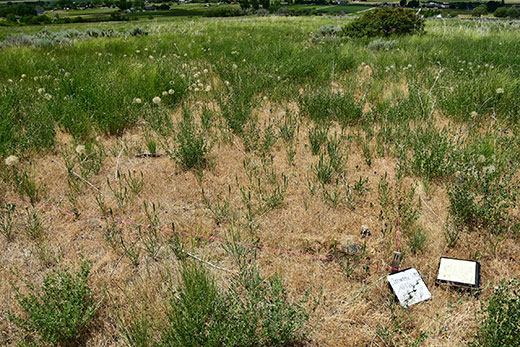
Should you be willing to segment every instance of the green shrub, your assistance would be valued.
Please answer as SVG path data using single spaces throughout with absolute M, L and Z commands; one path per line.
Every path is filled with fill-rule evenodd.
M 508 13 L 507 15 L 508 10 L 507 7 L 503 6 L 498 8 L 497 8 L 493 14 L 495 17 L 499 18 L 503 18 L 507 17 Z
M 384 37 L 422 33 L 424 30 L 424 20 L 412 10 L 400 8 L 394 8 L 382 7 L 364 13 L 358 18 L 343 27 L 343 35 L 354 38 L 367 37 Z
M 484 15 L 488 14 L 487 6 L 485 5 L 480 5 L 473 9 L 472 14 L 472 16 L 476 17 L 480 17 Z
M 507 17 L 512 18 L 519 18 L 520 16 L 520 10 L 518 8 L 514 7 L 510 7 L 507 11 Z
M 26 295 L 22 294 L 19 288 L 14 286 L 16 300 L 25 312 L 24 316 L 17 316 L 10 312 L 8 314 L 8 319 L 38 341 L 61 346 L 77 345 L 87 331 L 90 324 L 96 313 L 98 308 L 93 301 L 91 290 L 87 284 L 87 280 L 90 270 L 90 262 L 84 261 L 77 273 L 72 273 L 68 269 L 55 271 L 45 277 L 43 283 L 41 291 L 37 291 L 33 283 L 25 282 L 30 292 Z
M 520 281 L 517 277 L 507 281 L 503 280 L 495 291 L 492 297 L 487 300 L 487 307 L 482 309 L 481 313 L 483 318 L 481 325 L 479 335 L 472 345 L 477 346 L 495 347 L 504 346 L 520 346 Z

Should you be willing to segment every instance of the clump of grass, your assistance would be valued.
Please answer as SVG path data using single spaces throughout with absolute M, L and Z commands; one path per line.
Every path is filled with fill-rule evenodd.
M 359 123 L 362 119 L 363 114 L 361 104 L 361 102 L 356 102 L 349 89 L 349 93 L 344 92 L 326 91 L 320 91 L 303 94 L 299 99 L 299 105 L 301 113 L 307 116 L 317 124 L 327 124 L 333 121 L 336 121 L 343 126 Z
M 311 147 L 311 151 L 312 155 L 316 155 L 319 153 L 322 146 L 327 140 L 328 135 L 328 131 L 327 129 L 322 127 L 316 126 L 309 131 L 309 142 Z
M 408 245 L 412 253 L 415 254 L 424 250 L 426 243 L 428 239 L 428 234 L 424 231 L 422 227 L 418 226 L 416 226 L 409 237 L 408 241 Z
M 15 205 L 10 203 L 6 203 L 2 200 L 0 200 L 0 233 L 9 241 L 11 240 L 12 236 L 14 219 Z
M 68 269 L 55 271 L 45 276 L 41 290 L 37 290 L 33 283 L 26 282 L 29 294 L 22 294 L 19 288 L 13 285 L 16 300 L 24 312 L 25 316 L 19 316 L 9 311 L 8 318 L 20 328 L 38 344 L 44 343 L 62 346 L 76 345 L 81 342 L 98 310 L 98 306 L 94 302 L 91 290 L 87 282 L 90 269 L 90 262 L 84 260 L 78 272 L 72 272 Z
M 168 151 L 170 156 L 174 158 L 180 165 L 186 169 L 196 169 L 200 170 L 206 168 L 209 162 L 208 156 L 211 150 L 211 144 L 208 140 L 206 134 L 201 131 L 191 113 L 185 109 L 183 113 L 183 117 L 178 125 L 178 129 L 175 135 L 176 147 L 173 151 Z

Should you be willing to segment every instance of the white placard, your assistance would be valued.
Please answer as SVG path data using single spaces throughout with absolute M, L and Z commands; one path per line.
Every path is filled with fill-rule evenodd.
M 445 258 L 441 258 L 440 262 L 438 275 L 436 280 L 442 281 L 446 281 L 470 285 L 477 285 L 477 281 L 476 277 L 477 271 L 477 262 L 457 259 Z
M 417 270 L 414 268 L 409 268 L 411 269 L 404 270 L 394 274 L 388 275 L 388 281 L 400 303 L 402 307 L 407 307 L 431 298 L 431 294 L 425 284 Z

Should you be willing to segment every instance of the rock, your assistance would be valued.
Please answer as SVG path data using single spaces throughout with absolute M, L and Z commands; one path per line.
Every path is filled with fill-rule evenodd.
M 371 233 L 369 227 L 365 225 L 362 225 L 362 229 L 361 233 L 360 233 L 363 238 L 364 238 L 371 235 Z
M 363 252 L 364 248 L 364 246 L 359 244 L 354 244 L 350 245 L 341 245 L 343 252 L 349 255 L 355 255 L 360 253 Z
M 352 235 L 345 235 L 339 240 L 338 241 L 338 247 L 339 251 L 344 253 L 348 255 L 355 255 L 360 253 L 364 251 L 364 246 L 360 244 L 360 241 L 358 236 Z

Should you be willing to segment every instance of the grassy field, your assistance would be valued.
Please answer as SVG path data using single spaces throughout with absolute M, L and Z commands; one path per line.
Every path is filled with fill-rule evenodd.
M 520 76 L 518 27 L 504 22 L 488 23 L 456 20 L 428 21 L 424 35 L 391 39 L 349 39 L 318 34 L 323 26 L 342 26 L 351 19 L 318 17 L 234 18 L 159 18 L 151 21 L 47 26 L 44 34 L 41 27 L 0 28 L 0 183 L 0 345 L 14 345 L 21 341 L 70 344 L 55 319 L 53 299 L 40 306 L 21 299 L 27 293 L 66 290 L 62 299 L 72 303 L 67 322 L 80 322 L 75 344 L 122 346 L 189 345 L 253 345 L 388 346 L 416 345 L 447 346 L 468 344 L 475 339 L 481 324 L 480 310 L 501 280 L 519 276 L 520 228 L 518 203 L 520 144 Z M 392 256 L 398 248 L 403 253 L 402 268 L 417 267 L 432 293 L 432 299 L 406 309 L 397 305 L 385 279 Z M 480 261 L 484 286 L 478 293 L 434 285 L 441 255 Z M 362 226 L 367 226 L 372 234 L 362 238 Z M 66 269 L 81 270 L 70 278 Z

